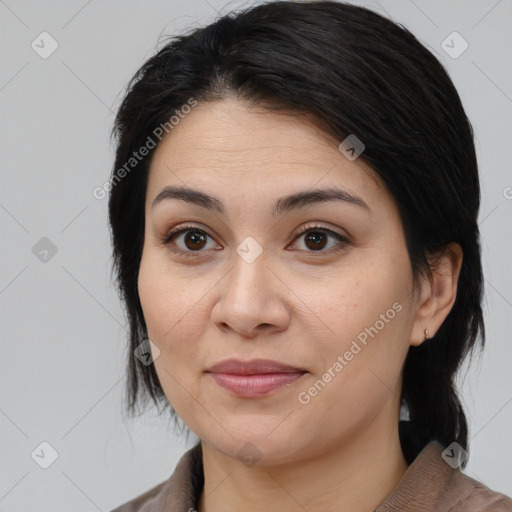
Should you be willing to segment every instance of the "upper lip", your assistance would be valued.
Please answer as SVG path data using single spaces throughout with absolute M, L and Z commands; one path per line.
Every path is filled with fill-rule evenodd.
M 288 365 L 277 361 L 266 359 L 253 359 L 248 361 L 244 361 L 236 359 L 226 359 L 216 364 L 207 370 L 208 372 L 217 373 L 223 373 L 247 375 L 273 373 L 298 372 L 305 373 L 306 370 Z

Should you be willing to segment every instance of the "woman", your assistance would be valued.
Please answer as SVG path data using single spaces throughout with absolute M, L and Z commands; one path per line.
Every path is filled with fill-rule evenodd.
M 469 449 L 467 421 L 453 381 L 457 369 L 477 340 L 485 341 L 482 311 L 482 273 L 477 219 L 480 195 L 472 129 L 453 85 L 440 63 L 405 29 L 367 9 L 338 2 L 265 3 L 174 39 L 143 65 L 131 82 L 116 119 L 117 153 L 111 184 L 109 211 L 118 283 L 130 320 L 129 410 L 145 398 L 168 407 L 200 440 L 179 462 L 171 478 L 119 507 L 115 511 L 348 510 L 353 511 L 512 510 L 512 500 L 463 474 Z

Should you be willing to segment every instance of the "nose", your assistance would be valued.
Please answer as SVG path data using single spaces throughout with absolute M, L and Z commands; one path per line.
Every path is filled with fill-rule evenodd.
M 212 320 L 219 329 L 225 332 L 235 332 L 242 337 L 251 338 L 284 330 L 288 327 L 290 320 L 290 313 L 286 298 L 288 290 L 281 280 L 275 275 L 279 272 L 270 268 L 264 252 L 252 264 L 245 261 L 235 253 L 234 267 L 221 282 L 222 283 L 218 299 L 212 311 Z

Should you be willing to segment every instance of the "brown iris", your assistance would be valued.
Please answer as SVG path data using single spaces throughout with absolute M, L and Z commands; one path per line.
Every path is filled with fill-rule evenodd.
M 315 250 L 322 249 L 325 245 L 326 240 L 328 236 L 324 233 L 317 231 L 312 231 L 305 236 L 305 242 L 308 247 Z M 313 247 L 309 246 L 307 242 L 310 241 L 314 244 Z
M 200 231 L 189 231 L 185 236 L 185 244 L 189 249 L 194 250 L 198 250 L 203 248 L 206 241 L 206 234 Z

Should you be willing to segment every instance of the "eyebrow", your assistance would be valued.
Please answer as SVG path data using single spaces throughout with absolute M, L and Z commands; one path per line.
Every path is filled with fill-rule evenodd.
M 341 201 L 347 204 L 360 207 L 366 210 L 371 214 L 371 210 L 367 204 L 359 197 L 354 195 L 346 190 L 334 187 L 302 191 L 283 197 L 277 200 L 270 212 L 272 216 L 282 215 L 293 210 L 319 203 L 333 201 Z M 218 199 L 203 192 L 186 187 L 174 186 L 167 186 L 153 199 L 152 208 L 153 208 L 162 201 L 174 199 L 180 200 L 194 204 L 206 209 L 215 211 L 221 215 L 225 216 L 225 209 L 223 203 Z

